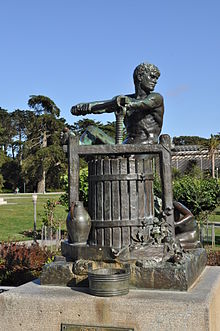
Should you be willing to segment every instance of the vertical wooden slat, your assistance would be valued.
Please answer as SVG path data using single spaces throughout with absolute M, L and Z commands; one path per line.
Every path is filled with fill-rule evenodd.
M 92 221 L 95 221 L 96 219 L 96 204 L 97 206 L 96 199 L 96 185 L 95 181 L 90 181 L 89 179 L 89 205 L 88 203 L 89 210 L 88 210 Z M 89 161 L 88 173 L 88 177 L 96 175 L 96 163 L 95 159 L 93 159 Z M 96 231 L 93 225 L 92 225 L 89 238 L 89 243 L 92 245 L 96 244 Z
M 168 213 L 167 214 L 166 221 L 172 235 L 175 239 L 174 215 L 173 208 L 173 202 L 172 181 L 171 160 L 171 150 L 170 152 L 171 141 L 169 135 L 161 135 L 160 138 L 160 142 L 163 147 L 164 147 L 160 158 L 160 166 L 161 180 L 163 196 L 163 210 Z
M 208 219 L 206 221 L 206 243 L 208 246 L 208 236 L 209 230 L 208 232 L 209 228 Z
M 153 190 L 153 180 L 147 179 L 145 181 L 145 216 L 148 217 L 152 217 L 154 214 L 154 209 Z M 149 157 L 148 159 L 144 160 L 144 173 L 147 175 L 145 176 L 152 175 L 153 177 L 153 169 L 152 162 L 152 158 Z
M 212 248 L 216 247 L 215 246 L 215 224 L 212 224 L 212 229 L 211 227 L 212 231 L 211 233 L 212 241 Z
M 92 161 L 91 159 L 88 163 L 88 211 L 91 218 L 92 220 L 92 187 L 93 183 L 89 180 L 91 175 L 92 175 Z
M 130 201 L 129 208 L 129 214 L 131 220 L 136 220 L 137 218 L 137 195 L 136 180 L 130 180 L 129 183 L 129 197 Z M 129 158 L 129 166 L 128 164 L 129 169 L 129 173 L 132 174 L 136 173 L 135 164 L 135 159 Z M 137 227 L 132 227 L 131 230 L 131 236 L 134 238 L 136 238 L 137 231 Z
M 118 181 L 114 180 L 116 181 L 112 181 L 112 214 L 113 222 L 116 221 L 118 221 L 120 218 L 120 208 L 119 185 L 119 181 L 117 180 Z M 112 232 L 113 232 L 112 236 L 113 242 L 113 247 L 120 248 L 121 246 L 121 229 L 120 227 L 116 227 L 115 229 L 114 227 Z M 115 174 L 119 174 L 119 159 L 112 159 L 111 162 L 112 172 L 113 176 Z
M 104 202 L 104 222 L 105 220 L 110 221 L 111 219 L 111 182 L 109 181 L 105 181 L 103 185 L 104 185 L 103 190 L 104 188 L 104 198 L 103 196 Z M 112 246 L 112 230 L 111 228 L 107 228 L 105 229 L 104 230 L 104 242 L 105 246 Z M 111 173 L 110 164 L 110 160 L 108 159 L 104 159 L 103 169 L 103 173 L 105 174 L 109 174 Z
M 102 181 L 98 181 L 96 185 L 96 220 L 101 221 L 103 221 L 103 183 Z M 104 243 L 104 238 L 103 233 L 104 235 L 104 230 L 102 229 L 97 229 L 97 244 L 99 245 L 103 245 Z M 98 159 L 96 162 L 96 174 L 98 175 L 102 175 L 103 173 L 103 161 L 102 159 Z
M 77 137 L 72 134 L 69 135 L 68 152 L 68 178 L 69 198 L 69 208 L 74 201 L 78 201 L 79 199 L 79 157 L 78 152 L 79 138 Z
M 123 220 L 128 220 L 129 218 L 129 204 L 128 185 L 128 181 L 126 180 L 122 180 L 120 183 L 120 192 L 121 218 Z M 122 227 L 122 245 L 125 246 L 130 244 L 130 227 Z M 123 174 L 127 174 L 127 158 L 122 158 L 120 161 L 120 173 Z
M 95 220 L 96 218 L 96 185 L 95 181 L 89 181 L 89 203 L 88 205 L 89 209 L 89 213 L 92 220 Z M 94 159 L 90 161 L 89 162 L 88 173 L 88 177 L 89 179 L 91 175 L 92 176 L 96 175 L 96 163 Z
M 144 180 L 142 181 L 139 180 L 137 183 L 138 195 L 138 217 L 140 218 L 144 218 L 145 216 L 145 188 L 144 186 L 145 182 Z M 144 173 L 144 169 L 143 160 L 139 159 L 135 161 L 137 161 L 137 173 L 140 174 Z

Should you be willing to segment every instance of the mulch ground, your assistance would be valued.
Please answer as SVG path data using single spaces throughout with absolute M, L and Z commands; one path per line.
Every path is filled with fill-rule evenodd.
M 217 251 L 207 250 L 207 255 L 208 259 L 207 261 L 207 265 L 214 266 L 220 266 L 220 250 Z

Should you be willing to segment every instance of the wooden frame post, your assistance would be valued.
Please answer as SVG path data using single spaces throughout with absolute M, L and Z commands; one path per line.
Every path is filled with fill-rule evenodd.
M 78 151 L 79 141 L 79 137 L 75 136 L 71 133 L 69 134 L 68 153 L 68 181 L 69 201 L 69 209 L 71 205 L 74 202 L 79 200 L 79 156 Z

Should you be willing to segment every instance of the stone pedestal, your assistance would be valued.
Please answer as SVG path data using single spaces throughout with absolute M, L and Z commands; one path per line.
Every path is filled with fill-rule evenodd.
M 52 287 L 42 286 L 32 282 L 11 290 L 0 295 L 0 330 L 5 331 L 11 330 L 16 331 L 32 330 L 33 331 L 61 331 L 61 324 L 72 324 L 85 326 L 84 330 L 88 326 L 95 326 L 92 330 L 100 331 L 99 327 L 115 327 L 117 331 L 124 327 L 129 330 L 142 331 L 162 331 L 166 330 L 173 331 L 205 331 L 209 330 L 216 331 L 220 330 L 220 267 L 206 267 L 199 280 L 188 292 L 148 290 L 130 290 L 128 295 L 117 297 L 102 298 L 93 296 L 89 294 L 87 289 L 72 288 L 66 287 Z
M 196 280 L 206 266 L 207 258 L 205 249 L 201 248 L 191 250 L 185 253 L 180 263 L 177 263 L 157 261 L 156 258 L 162 259 L 163 253 L 163 247 L 144 247 L 126 254 L 126 258 L 110 259 L 110 248 L 105 247 L 100 250 L 96 247 L 83 246 L 77 247 L 63 241 L 62 246 L 62 253 L 71 261 L 67 263 L 64 259 L 44 266 L 41 278 L 41 285 L 82 286 L 88 285 L 88 266 L 91 265 L 92 269 L 101 268 L 122 268 L 129 263 L 131 276 L 130 279 L 130 286 L 134 288 L 151 289 L 172 290 L 187 291 Z M 88 257 L 93 255 L 93 250 L 95 251 L 96 261 Z

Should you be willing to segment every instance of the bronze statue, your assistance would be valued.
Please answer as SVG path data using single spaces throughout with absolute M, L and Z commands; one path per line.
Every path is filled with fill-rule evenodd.
M 124 142 L 126 144 L 153 144 L 158 142 L 158 138 L 162 128 L 164 108 L 163 97 L 158 93 L 153 92 L 158 79 L 160 75 L 159 69 L 153 64 L 142 63 L 135 68 L 133 76 L 135 87 L 135 93 L 130 95 L 122 95 L 115 97 L 111 100 L 86 103 L 81 103 L 72 107 L 71 112 L 74 115 L 99 114 L 107 112 L 108 113 L 114 112 L 124 118 L 124 122 L 127 132 L 127 136 Z
M 175 234 L 175 238 L 179 241 L 182 248 L 187 249 L 193 249 L 199 247 L 201 247 L 201 243 L 199 240 L 199 230 L 198 225 L 193 214 L 192 213 L 186 206 L 179 202 L 173 200 L 174 218 Z M 159 217 L 160 214 L 164 214 L 162 211 L 162 200 L 156 196 L 154 196 L 154 200 L 155 214 Z
M 127 133 L 124 144 L 154 144 L 158 142 L 158 138 L 162 129 L 164 109 L 163 101 L 163 97 L 158 93 L 153 92 L 160 74 L 159 68 L 152 64 L 142 63 L 135 68 L 133 75 L 135 89 L 135 93 L 130 95 L 120 95 L 115 97 L 111 100 L 91 102 L 92 103 L 81 103 L 72 107 L 71 112 L 74 115 L 84 115 L 92 113 L 97 114 L 115 112 L 116 116 L 116 124 L 119 115 L 119 123 L 123 117 Z M 182 247 L 187 248 L 191 248 L 198 247 L 199 243 L 198 227 L 193 215 L 186 207 L 176 201 L 174 204 L 175 218 L 175 233 L 180 242 Z M 91 144 L 99 141 L 105 144 L 112 144 L 113 142 L 106 134 L 94 127 L 88 127 L 80 139 L 81 144 Z M 144 156 L 142 153 L 141 157 L 143 160 Z M 117 131 L 121 131 L 119 126 Z
M 185 249 L 189 249 L 201 247 L 201 244 L 199 240 L 199 231 L 198 226 L 194 217 L 194 216 L 189 209 L 179 202 L 175 201 L 174 202 L 174 213 L 175 229 L 176 239 L 180 241 L 181 246 Z
M 159 136 L 162 128 L 164 108 L 162 95 L 153 92 L 160 74 L 158 68 L 151 64 L 144 63 L 137 66 L 134 72 L 135 93 L 130 95 L 119 95 L 110 100 L 87 103 L 82 103 L 72 107 L 71 111 L 73 115 L 97 114 L 114 112 L 116 116 L 116 136 L 115 143 L 99 130 L 89 126 L 79 141 L 79 137 L 69 134 L 68 144 L 69 174 L 69 206 L 72 206 L 67 219 L 67 225 L 69 240 L 62 243 L 62 253 L 69 261 L 73 261 L 74 278 L 79 276 L 78 281 L 82 279 L 80 269 L 84 270 L 88 264 L 92 263 L 94 267 L 111 269 L 128 263 L 131 267 L 131 284 L 136 287 L 145 288 L 186 290 L 192 285 L 205 266 L 206 258 L 204 249 L 193 250 L 186 252 L 183 248 L 198 248 L 198 228 L 191 212 L 181 204 L 173 201 L 171 162 L 171 141 L 168 135 Z M 79 200 L 79 173 L 81 156 L 86 156 L 88 163 L 88 213 L 91 218 L 91 223 L 87 221 L 87 217 L 81 213 L 77 222 L 76 209 L 72 204 Z M 154 169 L 152 160 L 155 156 L 159 158 L 159 168 L 162 192 L 162 198 L 160 207 L 157 212 L 155 207 L 153 191 Z M 123 121 L 127 131 L 127 136 L 122 146 Z

